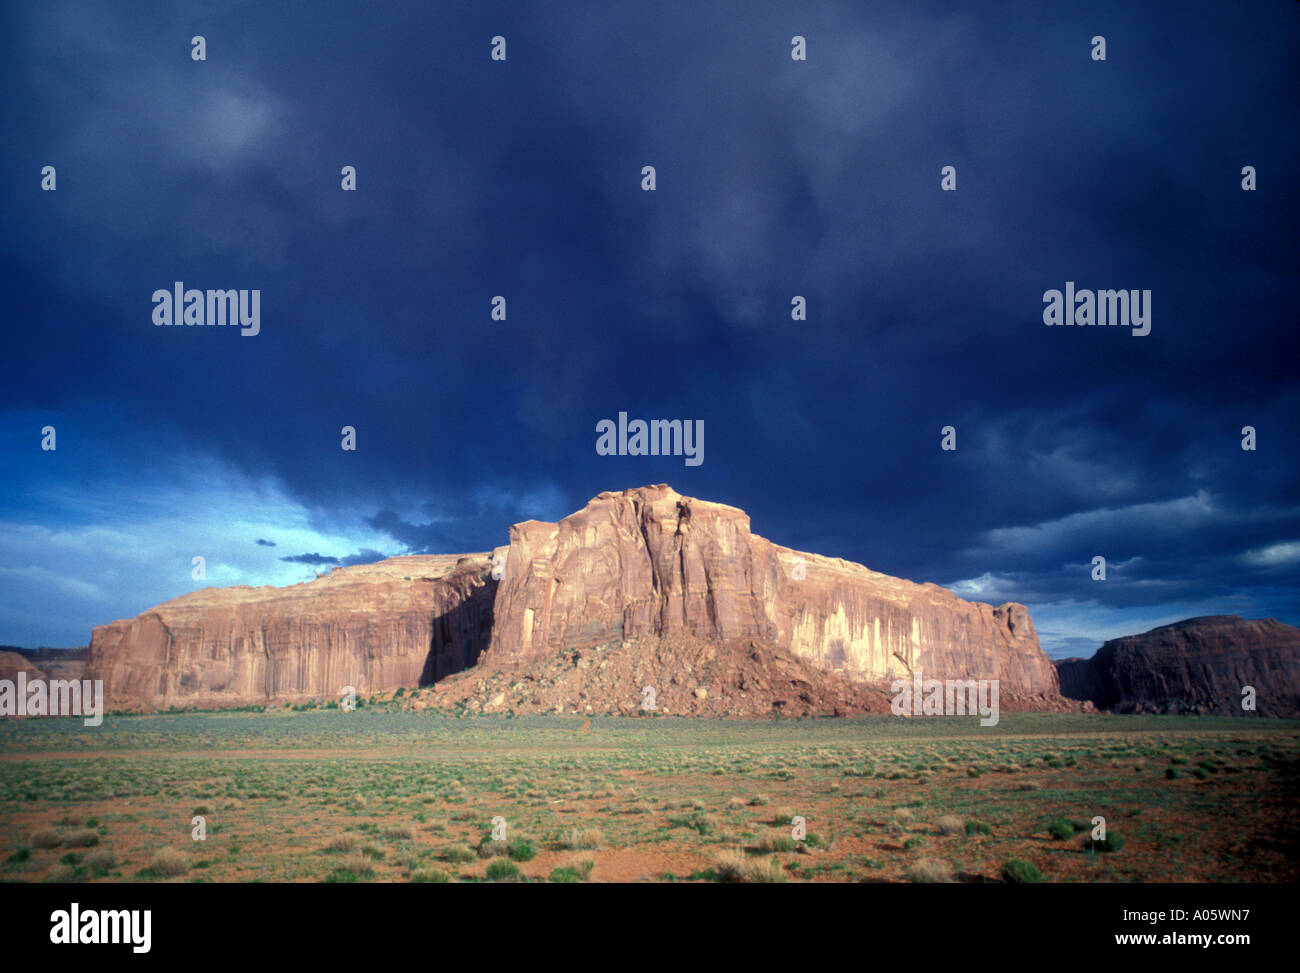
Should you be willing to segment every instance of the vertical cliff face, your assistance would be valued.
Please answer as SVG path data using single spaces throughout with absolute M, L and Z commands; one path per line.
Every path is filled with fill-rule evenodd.
M 683 634 L 702 639 L 766 641 L 812 663 L 862 681 L 890 679 L 917 671 L 938 678 L 997 678 L 1006 691 L 1054 694 L 1058 686 L 1055 669 L 1040 649 L 1027 609 L 1014 603 L 998 607 L 963 601 L 944 589 L 888 577 L 853 563 L 785 549 L 751 533 L 749 517 L 734 507 L 683 497 L 665 485 L 598 495 L 584 509 L 554 524 L 531 521 L 513 527 L 494 609 L 495 623 L 486 662 L 521 661 L 614 639 Z
M 1108 695 L 1102 680 L 1093 660 L 1076 657 L 1054 661 L 1057 669 L 1061 695 L 1067 698 L 1083 701 L 1089 701 L 1099 708 L 1105 708 Z
M 1203 616 L 1156 628 L 1143 634 L 1107 641 L 1090 660 L 1070 659 L 1058 663 L 1063 696 L 1090 700 L 1098 707 L 1127 712 L 1198 713 L 1226 715 L 1300 716 L 1300 630 L 1272 619 L 1247 621 L 1237 616 Z M 1242 709 L 1243 688 L 1254 688 L 1256 710 Z
M 430 684 L 475 665 L 489 644 L 493 621 L 493 608 L 497 583 L 492 577 L 487 555 L 470 555 L 459 558 L 454 569 L 432 583 L 430 593 L 432 604 L 432 623 L 429 652 L 419 680 L 420 685 Z
M 747 517 L 739 510 L 719 504 L 685 501 L 668 487 L 649 487 L 622 493 L 604 493 L 558 524 L 532 521 L 512 526 L 502 579 L 497 591 L 494 632 L 488 656 L 493 662 L 517 661 L 546 655 L 564 648 L 644 635 L 685 633 L 704 638 L 772 638 L 777 633 L 762 604 L 766 566 L 757 560 L 751 548 Z
M 377 564 L 338 569 L 313 581 L 289 587 L 207 589 L 174 599 L 133 618 L 94 629 L 86 677 L 104 680 L 106 705 L 113 709 L 240 705 L 315 697 L 337 698 L 347 685 L 362 693 L 418 684 L 473 664 L 485 646 L 491 622 L 492 583 L 487 555 L 397 557 Z

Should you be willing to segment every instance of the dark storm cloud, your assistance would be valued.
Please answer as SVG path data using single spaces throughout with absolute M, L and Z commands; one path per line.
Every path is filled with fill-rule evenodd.
M 340 559 L 341 566 L 348 566 L 374 563 L 384 559 L 387 555 L 372 549 L 363 549 L 353 554 L 348 555 Z
M 121 453 L 157 457 L 159 428 L 257 481 L 273 480 L 335 535 L 366 527 L 409 552 L 486 550 L 505 541 L 510 522 L 562 516 L 598 492 L 656 481 L 747 509 L 755 531 L 784 544 L 850 558 L 885 572 L 1044 605 L 1083 600 L 1120 611 L 1214 601 L 1300 623 L 1300 520 L 1293 438 L 1300 411 L 1294 364 L 1294 122 L 1300 90 L 1300 31 L 1292 4 L 1240 11 L 1212 3 L 961 6 L 957 5 L 751 4 L 476 6 L 471 10 L 410 4 L 360 17 L 352 7 L 301 14 L 253 4 L 92 8 L 55 3 L 9 5 L 4 16 L 3 258 L 9 309 L 2 408 L 8 422 L 55 412 L 70 442 L 108 402 L 132 417 L 113 432 Z M 149 295 L 180 280 L 188 286 L 262 289 L 262 334 L 153 328 Z M 1041 294 L 1065 283 L 1153 290 L 1152 334 L 1043 327 Z M 595 456 L 595 423 L 618 414 L 705 420 L 706 463 Z M 3 452 L 10 515 L 26 503 L 27 441 L 16 431 Z M 303 564 L 343 563 L 374 553 L 375 537 L 356 535 L 351 555 Z M 1087 578 L 1094 553 L 1116 566 L 1105 586 Z M 58 192 L 37 191 L 43 164 L 58 164 Z M 45 508 L 28 518 L 53 530 L 70 514 Z M 958 192 L 939 192 L 939 167 L 957 166 Z M 506 34 L 510 60 L 490 62 L 489 38 Z M 209 61 L 190 61 L 188 38 L 205 34 Z M 339 190 L 341 165 L 357 165 L 358 192 Z M 808 62 L 789 60 L 792 34 L 808 37 Z M 641 165 L 657 166 L 658 191 L 639 191 Z M 939 429 L 957 426 L 958 452 L 939 451 Z M 1239 169 L 1258 168 L 1260 191 L 1241 192 Z M 1091 61 L 1088 40 L 1106 34 L 1108 61 Z M 1259 451 L 1240 450 L 1241 426 L 1259 429 Z M 809 320 L 790 320 L 792 295 L 808 297 Z M 507 322 L 487 316 L 495 294 L 508 297 Z M 342 426 L 356 427 L 357 451 L 339 449 Z
M 280 560 L 287 563 L 303 564 L 313 566 L 338 565 L 342 562 L 338 557 L 322 555 L 318 553 L 305 553 L 300 555 L 282 556 Z
M 307 553 L 290 556 L 284 556 L 279 559 L 283 562 L 301 564 L 312 566 L 349 566 L 374 563 L 389 556 L 372 549 L 362 549 L 352 554 L 341 557 L 322 555 L 318 553 Z
M 366 521 L 370 526 L 383 531 L 406 546 L 413 553 L 428 553 L 436 551 L 441 545 L 443 532 L 436 524 L 414 524 L 403 520 L 392 510 L 383 510 Z

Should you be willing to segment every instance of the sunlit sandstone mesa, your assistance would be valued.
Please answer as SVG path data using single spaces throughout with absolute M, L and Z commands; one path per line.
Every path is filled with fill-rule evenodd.
M 1056 670 L 1040 649 L 1028 611 L 1018 603 L 994 606 L 964 601 L 941 587 L 888 577 L 855 563 L 786 549 L 750 532 L 750 517 L 735 507 L 682 496 L 664 484 L 599 494 L 581 510 L 555 523 L 528 521 L 509 528 L 509 544 L 491 553 L 395 558 L 372 565 L 347 568 L 293 587 L 209 589 L 182 596 L 130 619 L 95 628 L 88 676 L 104 679 L 110 707 L 164 708 L 170 705 L 230 705 L 335 695 L 348 684 L 362 694 L 431 682 L 468 667 L 526 663 L 568 651 L 645 638 L 682 636 L 735 646 L 761 645 L 861 683 L 882 683 L 921 670 L 927 678 L 998 679 L 1005 699 L 1012 695 L 1058 699 Z
M 769 641 L 821 666 L 862 680 L 883 681 L 921 669 L 928 675 L 1001 679 L 1005 688 L 1027 693 L 1056 693 L 1055 669 L 1040 649 L 1032 622 L 1024 605 L 993 606 L 963 601 L 944 588 L 894 578 L 844 560 L 794 551 L 751 533 L 749 516 L 735 507 L 681 496 L 666 484 L 597 495 L 584 509 L 554 524 L 532 521 L 512 526 L 487 658 L 495 661 L 539 655 L 610 638 L 678 632 L 721 640 L 759 639 Z

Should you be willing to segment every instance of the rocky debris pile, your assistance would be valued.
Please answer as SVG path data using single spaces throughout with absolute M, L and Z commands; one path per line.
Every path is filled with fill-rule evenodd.
M 405 698 L 405 709 L 472 713 L 631 715 L 650 711 L 662 715 L 754 718 L 775 715 L 800 717 L 823 715 L 838 716 L 891 713 L 892 692 L 890 683 L 865 684 L 816 667 L 778 647 L 754 640 L 720 642 L 680 636 L 655 636 L 573 650 L 520 663 L 480 666 Z M 999 692 L 1001 711 L 1093 712 L 1093 705 L 1052 695 Z M 653 702 L 653 711 L 642 705 Z
M 406 698 L 407 709 L 461 710 L 472 713 L 555 713 L 702 716 L 754 717 L 774 714 L 798 716 L 889 712 L 889 696 L 883 691 L 855 683 L 838 674 L 821 671 L 783 650 L 756 640 L 720 642 L 679 635 L 648 637 L 570 650 L 519 663 L 479 666 Z

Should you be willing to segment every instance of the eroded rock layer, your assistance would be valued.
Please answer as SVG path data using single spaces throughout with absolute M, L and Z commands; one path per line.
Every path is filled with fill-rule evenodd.
M 395 557 L 375 564 L 339 569 L 314 580 L 289 587 L 209 588 L 173 599 L 134 618 L 95 628 L 86 678 L 104 679 L 106 703 L 112 709 L 164 709 L 170 706 L 234 706 L 313 698 L 337 699 L 348 685 L 361 694 L 426 682 L 474 664 L 490 631 L 492 588 L 487 554 Z
M 999 607 L 964 601 L 934 584 L 918 584 L 877 573 L 852 562 L 793 551 L 751 533 L 749 517 L 737 508 L 682 496 L 665 485 L 597 495 L 584 509 L 556 523 L 530 521 L 513 526 L 496 600 L 493 634 L 485 662 L 495 664 L 533 659 L 565 649 L 624 639 L 682 634 L 706 640 L 761 640 L 819 667 L 864 682 L 878 682 L 920 671 L 927 677 L 999 679 L 1007 692 L 1057 694 L 1057 672 L 1041 650 L 1027 609 L 1012 602 Z

